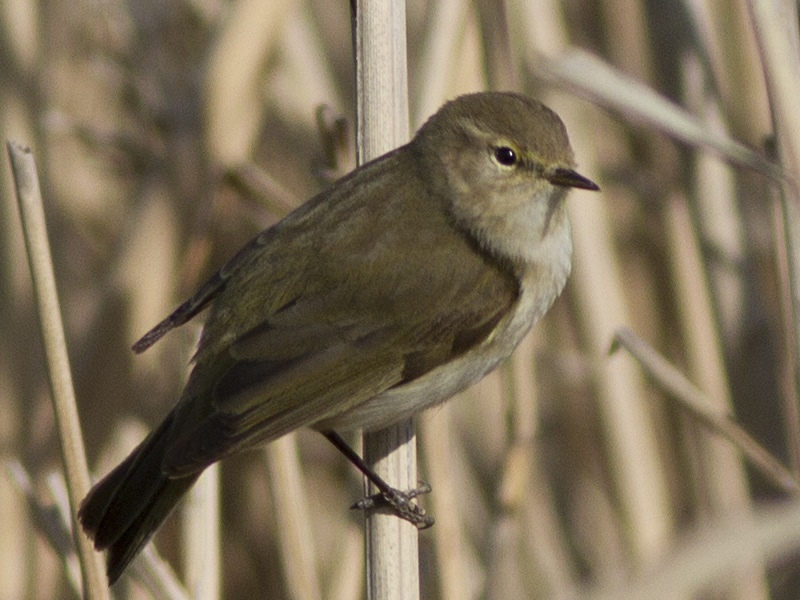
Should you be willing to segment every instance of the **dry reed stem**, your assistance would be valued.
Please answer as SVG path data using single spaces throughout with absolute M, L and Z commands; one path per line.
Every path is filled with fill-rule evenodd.
M 251 155 L 258 131 L 265 117 L 265 112 L 262 105 L 262 80 L 264 64 L 270 51 L 274 46 L 291 6 L 290 2 L 271 2 L 265 3 L 261 0 L 245 0 L 233 4 L 226 20 L 225 26 L 214 45 L 206 78 L 206 141 L 211 157 L 221 165 L 237 164 L 248 159 Z
M 543 581 L 543 597 L 565 598 L 575 595 L 578 584 L 577 566 L 567 544 L 567 536 L 558 514 L 558 501 L 548 479 L 543 458 L 538 448 L 531 443 L 531 447 L 522 446 L 519 461 L 524 463 L 527 469 L 527 491 L 522 503 L 520 531 L 524 533 L 521 569 L 526 564 L 537 565 Z
M 191 598 L 195 600 L 216 600 L 220 598 L 221 590 L 221 568 L 219 488 L 219 464 L 214 464 L 206 469 L 187 495 L 182 508 L 182 530 L 183 540 L 182 545 L 185 568 L 185 585 Z
M 468 599 L 476 597 L 476 581 L 482 574 L 474 569 L 468 569 L 467 555 L 469 543 L 460 520 L 463 515 L 463 509 L 456 484 L 453 480 L 457 473 L 452 467 L 453 462 L 451 453 L 453 441 L 450 408 L 446 405 L 436 410 L 436 414 L 421 420 L 420 425 L 420 440 L 425 449 L 426 476 L 435 483 L 435 487 L 429 499 L 431 513 L 437 518 L 433 533 L 440 574 L 438 584 L 442 599 Z
M 540 402 L 538 386 L 534 374 L 536 351 L 543 340 L 541 330 L 535 328 L 523 341 L 512 356 L 513 368 L 513 404 L 511 440 L 503 470 L 503 477 L 498 496 L 503 510 L 513 512 L 518 520 L 516 527 L 527 534 L 521 542 L 521 554 L 540 571 L 541 586 L 544 594 L 553 597 L 567 597 L 575 592 L 577 578 L 575 566 L 564 543 L 565 533 L 559 521 L 553 491 L 542 463 L 541 450 L 537 435 L 540 424 Z
M 681 328 L 687 351 L 687 360 L 694 378 L 721 412 L 731 412 L 733 408 L 712 306 L 699 248 L 691 222 L 685 198 L 673 195 L 666 203 L 666 224 L 671 249 L 672 271 L 679 300 Z M 709 484 L 712 489 L 719 487 L 712 495 L 712 503 L 721 503 L 730 507 L 740 507 L 749 505 L 747 486 L 743 467 L 734 456 L 728 456 L 728 449 L 709 449 Z
M 600 410 L 611 462 L 627 521 L 631 524 L 629 541 L 636 560 L 648 564 L 660 554 L 673 527 L 666 485 L 656 445 L 656 431 L 651 411 L 645 404 L 642 383 L 630 360 L 619 360 L 598 366 L 595 373 L 600 399 Z M 570 211 L 575 233 L 575 270 L 573 284 L 592 350 L 598 356 L 606 349 L 616 327 L 621 323 L 630 323 L 619 260 L 613 251 L 609 217 L 601 203 L 603 199 L 573 198 Z M 575 204 L 578 200 L 581 204 L 579 211 Z
M 416 129 L 439 108 L 448 95 L 452 83 L 451 79 L 452 75 L 448 73 L 448 66 L 456 60 L 464 33 L 468 12 L 468 0 L 454 0 L 447 2 L 434 2 L 431 8 L 432 14 L 429 19 L 418 68 L 418 92 L 414 96 L 415 101 L 412 107 L 413 128 Z
M 722 519 L 716 522 L 713 527 L 703 528 L 692 535 L 655 568 L 625 585 L 587 594 L 584 600 L 662 600 L 666 598 L 697 598 L 716 588 L 718 582 L 729 582 L 732 573 L 738 573 L 750 568 L 754 564 L 774 563 L 794 556 L 800 546 L 800 503 L 794 502 L 776 506 L 758 508 L 751 516 Z
M 595 385 L 598 391 L 599 410 L 610 463 L 628 531 L 630 548 L 636 564 L 647 564 L 659 555 L 672 529 L 669 500 L 656 444 L 656 430 L 649 410 L 644 403 L 642 385 L 631 361 L 613 361 L 599 367 L 594 371 Z M 625 297 L 620 258 L 613 245 L 610 216 L 603 197 L 573 192 L 569 206 L 574 235 L 574 266 L 571 284 L 578 306 L 578 315 L 590 353 L 599 357 L 607 346 L 616 327 L 629 321 L 629 308 Z M 562 15 L 522 4 L 525 23 L 550 33 L 541 41 L 529 42 L 526 47 L 526 67 L 534 71 L 544 59 L 563 61 L 552 57 L 574 55 L 567 47 L 568 36 Z M 581 169 L 596 173 L 597 156 L 592 156 L 593 136 L 588 120 L 582 116 L 575 103 L 563 100 L 554 106 L 569 127 L 570 140 L 581 159 Z
M 170 312 L 179 288 L 180 250 L 178 246 L 179 220 L 168 198 L 169 191 L 163 187 L 150 186 L 143 193 L 142 203 L 131 219 L 125 243 L 117 261 L 113 278 L 116 286 L 109 286 L 109 290 L 121 291 L 130 299 L 131 311 L 126 323 L 125 340 L 136 340 Z M 163 369 L 164 354 L 172 348 L 164 343 L 135 358 L 134 367 L 144 373 L 153 373 Z
M 348 523 L 341 531 L 341 535 L 337 540 L 337 549 L 336 558 L 338 563 L 335 568 L 324 597 L 339 600 L 359 600 L 363 597 L 365 557 L 364 548 L 364 537 L 362 528 L 352 523 Z
M 130 567 L 132 576 L 148 590 L 153 597 L 165 600 L 194 600 L 188 593 L 183 585 L 178 579 L 175 573 L 168 563 L 159 555 L 153 544 L 148 544 L 142 551 L 138 559 L 133 562 Z
M 731 138 L 708 129 L 703 123 L 676 104 L 639 81 L 626 75 L 598 57 L 580 50 L 570 50 L 556 58 L 540 57 L 530 65 L 532 72 L 591 101 L 596 104 L 622 114 L 631 121 L 647 124 L 684 143 L 710 150 L 718 154 L 725 160 L 760 171 L 777 180 L 782 179 L 783 175 L 779 168 L 765 157 Z
M 287 189 L 274 177 L 267 172 L 250 162 L 231 165 L 225 174 L 226 180 L 246 197 L 254 199 L 269 209 L 271 213 L 280 217 L 284 216 L 301 203 L 300 199 Z
M 774 252 L 779 282 L 781 317 L 784 333 L 782 344 L 781 377 L 782 405 L 786 423 L 785 428 L 792 471 L 796 474 L 800 474 L 800 391 L 797 384 L 798 343 L 795 337 L 794 323 L 795 315 L 791 285 L 786 226 L 784 219 L 782 202 L 776 198 L 773 202 L 772 218 L 775 235 Z
M 60 510 L 60 506 L 45 505 L 38 498 L 28 473 L 18 460 L 7 460 L 3 466 L 10 479 L 27 502 L 29 513 L 35 527 L 45 538 L 63 563 L 65 573 L 69 584 L 74 594 L 79 596 L 81 589 L 81 574 L 70 531 L 68 501 L 66 511 Z
M 732 412 L 733 407 L 723 362 L 721 342 L 716 328 L 708 285 L 702 266 L 702 260 L 684 197 L 672 197 L 667 200 L 667 230 L 670 241 L 673 272 L 677 292 L 681 297 L 679 302 L 682 332 L 693 377 L 706 392 L 710 402 L 717 403 L 720 411 Z M 713 515 L 747 514 L 751 506 L 747 479 L 743 463 L 732 448 L 721 440 L 703 438 L 698 441 L 699 475 L 697 485 L 700 490 L 699 499 Z M 764 571 L 754 565 L 753 569 L 732 579 L 727 588 L 730 597 L 745 600 L 767 599 L 769 594 Z
M 406 56 L 406 23 L 405 0 L 357 0 L 355 4 L 354 35 L 356 70 L 356 146 L 358 163 L 362 164 L 406 142 L 408 138 L 409 120 Z M 413 525 L 394 516 L 371 511 L 366 517 L 367 595 L 368 600 L 396 600 L 419 598 L 418 532 Z M 377 474 L 393 487 L 408 490 L 417 487 L 416 464 L 416 439 L 413 422 L 409 421 L 364 435 L 364 458 Z
M 782 2 L 778 0 L 748 0 L 748 5 L 761 56 L 783 166 L 790 175 L 789 190 L 792 202 L 796 203 L 800 198 L 800 113 L 797 109 L 797 100 L 800 96 L 800 50 L 798 44 L 798 17 L 797 6 L 789 2 Z
M 483 1 L 475 3 L 480 25 L 480 39 L 482 43 L 483 54 L 482 61 L 488 82 L 488 89 L 517 91 L 520 89 L 521 73 L 519 66 L 520 58 L 512 47 L 509 23 L 508 8 L 505 2 L 496 2 Z
M 334 110 L 341 111 L 344 104 L 340 96 L 338 87 L 332 77 L 328 62 L 328 57 L 315 26 L 315 20 L 310 12 L 295 5 L 287 16 L 281 38 L 277 41 L 281 44 L 280 59 L 284 64 L 272 75 L 270 83 L 271 95 L 271 103 L 274 107 L 276 117 L 289 124 L 303 124 L 310 128 L 316 111 L 321 104 L 332 106 Z
M 90 488 L 90 482 L 75 398 L 48 238 L 43 205 L 35 162 L 31 150 L 9 141 L 7 146 L 12 168 L 39 319 L 41 336 L 47 361 L 47 370 L 56 422 L 58 428 L 72 520 L 72 535 L 80 562 L 84 597 L 94 600 L 110 598 L 101 557 L 78 525 L 75 517 L 80 502 Z
M 719 267 L 714 272 L 719 309 L 717 313 L 725 328 L 719 326 L 711 295 L 711 287 L 704 268 L 702 254 L 686 199 L 676 193 L 666 199 L 666 230 L 669 242 L 672 277 L 679 297 L 677 301 L 687 359 L 693 378 L 713 402 L 720 403 L 719 409 L 733 413 L 734 407 L 723 355 L 724 339 L 732 339 L 741 320 L 744 286 L 739 274 Z M 695 184 L 697 192 L 696 207 L 708 243 L 728 256 L 739 258 L 742 254 L 743 223 L 736 201 L 734 170 L 713 155 L 697 154 Z M 744 463 L 732 447 L 721 440 L 703 437 L 697 440 L 697 485 L 700 511 L 718 515 L 747 514 L 752 505 Z M 713 131 L 727 135 L 718 100 L 709 90 L 711 82 L 707 81 L 699 56 L 691 54 L 683 62 L 683 77 L 687 106 Z M 764 565 L 753 565 L 752 569 L 732 577 L 725 590 L 731 599 L 752 600 L 769 598 L 769 592 Z
M 695 211 L 698 231 L 705 243 L 717 253 L 727 258 L 725 262 L 715 261 L 709 264 L 709 294 L 713 291 L 713 300 L 716 304 L 716 313 L 707 314 L 710 319 L 703 327 L 713 327 L 716 319 L 720 330 L 715 336 L 718 344 L 735 339 L 740 331 L 744 317 L 746 282 L 738 267 L 745 259 L 746 230 L 741 209 L 737 202 L 736 171 L 714 156 L 699 152 L 694 159 L 696 169 L 693 182 L 697 197 L 691 208 Z M 709 88 L 711 84 L 702 68 L 700 57 L 693 55 L 683 61 L 684 85 L 686 89 L 687 104 L 710 131 L 726 136 L 726 127 L 716 97 Z M 702 282 L 697 285 L 708 285 Z
M 800 394 L 800 285 L 800 177 L 800 110 L 796 107 L 800 91 L 800 51 L 798 44 L 797 6 L 792 4 L 767 0 L 760 2 L 750 0 L 747 4 L 761 59 L 768 94 L 780 161 L 789 174 L 780 191 L 783 230 L 775 236 L 784 246 L 776 250 L 784 255 L 788 282 L 789 306 L 783 309 L 787 328 L 785 343 L 794 345 L 787 355 L 793 359 L 793 392 L 785 394 L 784 402 L 793 404 L 783 412 L 794 421 L 787 423 L 794 465 L 800 464 L 800 423 L 796 418 L 799 410 L 796 402 Z
M 794 496 L 800 495 L 800 480 L 786 468 L 743 429 L 731 419 L 724 407 L 724 403 L 717 400 L 713 402 L 653 349 L 630 330 L 622 328 L 616 332 L 612 352 L 620 345 L 632 354 L 644 368 L 647 374 L 675 399 L 679 401 L 679 406 L 687 411 L 702 424 L 730 441 L 752 465 L 759 469 L 761 473 L 787 494 Z
M 420 444 L 425 448 L 424 459 L 426 480 L 432 482 L 433 492 L 427 499 L 431 512 L 436 518 L 435 526 L 423 535 L 432 536 L 438 569 L 436 587 L 442 599 L 477 598 L 485 585 L 486 571 L 476 557 L 477 550 L 470 539 L 467 524 L 476 521 L 468 496 L 471 486 L 464 484 L 463 471 L 456 466 L 464 463 L 464 438 L 455 434 L 454 412 L 449 404 L 420 419 Z M 464 60 L 464 67 L 454 71 L 447 68 L 458 57 L 470 56 L 475 50 L 477 30 L 474 26 L 475 14 L 468 1 L 458 0 L 454 2 L 438 2 L 431 5 L 432 15 L 426 24 L 424 42 L 422 46 L 413 115 L 417 127 L 434 113 L 445 101 L 464 91 L 472 91 L 475 81 L 480 82 L 477 89 L 485 88 L 484 77 L 475 60 Z M 499 410 L 493 401 L 485 410 Z
M 307 498 L 302 483 L 302 471 L 299 460 L 296 435 L 290 434 L 266 446 L 264 455 L 270 476 L 270 488 L 272 493 L 281 551 L 280 556 L 287 585 L 293 598 L 297 600 L 316 600 L 324 597 L 317 572 L 314 539 L 310 527 L 311 521 Z

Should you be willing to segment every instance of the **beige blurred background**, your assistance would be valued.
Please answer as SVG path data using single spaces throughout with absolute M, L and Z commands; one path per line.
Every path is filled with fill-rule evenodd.
M 775 107 L 778 72 L 757 41 L 757 12 L 746 1 L 542 0 L 410 0 L 406 9 L 412 131 L 447 99 L 472 90 L 511 89 L 537 96 L 558 111 L 568 127 L 581 172 L 601 184 L 603 194 L 574 193 L 569 200 L 575 235 L 575 267 L 566 291 L 509 363 L 461 397 L 420 419 L 420 473 L 434 490 L 423 502 L 438 524 L 420 535 L 422 598 L 505 598 L 631 597 L 641 582 L 663 580 L 650 597 L 796 599 L 800 567 L 789 549 L 731 568 L 725 557 L 736 539 L 729 526 L 756 517 L 770 523 L 768 508 L 792 495 L 756 469 L 745 467 L 738 452 L 648 379 L 626 351 L 607 355 L 616 328 L 629 326 L 703 391 L 713 414 L 729 411 L 760 445 L 796 472 L 798 440 L 795 326 L 788 290 L 787 242 L 778 185 L 752 162 L 777 134 L 785 170 L 798 175 L 785 150 L 791 133 Z M 353 62 L 349 3 L 343 0 L 5 0 L 0 7 L 0 135 L 32 146 L 39 169 L 85 443 L 94 474 L 102 475 L 158 422 L 179 395 L 202 319 L 176 331 L 140 357 L 129 346 L 192 292 L 249 238 L 353 167 Z M 222 590 L 224 598 L 360 598 L 363 594 L 362 516 L 347 509 L 363 493 L 356 472 L 318 434 L 300 432 L 297 449 L 308 513 L 311 591 L 302 593 L 287 563 L 269 458 L 259 451 L 232 458 L 221 467 Z M 40 503 L 52 502 L 51 475 L 61 467 L 31 288 L 8 166 L 3 166 L 0 230 L 0 449 L 4 463 L 21 462 Z M 44 539 L 16 479 L 0 475 L 0 599 L 74 597 L 57 551 Z M 707 579 L 688 589 L 686 571 L 669 567 L 709 538 Z M 179 575 L 184 571 L 180 518 L 172 518 L 155 541 Z M 771 34 L 796 45 L 796 5 L 789 2 Z M 148 597 L 140 583 L 121 584 L 126 597 Z M 797 63 L 786 62 L 788 77 L 798 77 Z M 691 136 L 673 116 L 686 118 Z

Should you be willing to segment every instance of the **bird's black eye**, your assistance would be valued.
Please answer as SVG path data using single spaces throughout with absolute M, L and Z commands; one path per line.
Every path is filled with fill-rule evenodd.
M 502 146 L 494 148 L 494 157 L 499 164 L 510 167 L 515 165 L 517 163 L 518 159 L 516 152 L 512 148 L 505 146 Z

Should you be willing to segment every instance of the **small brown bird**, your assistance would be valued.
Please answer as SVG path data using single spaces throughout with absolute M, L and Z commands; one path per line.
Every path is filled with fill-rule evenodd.
M 90 491 L 79 512 L 80 522 L 99 550 L 108 550 L 108 578 L 113 583 L 207 466 L 240 450 L 270 441 L 305 425 L 323 432 L 382 428 L 444 401 L 484 376 L 506 358 L 561 292 L 571 269 L 572 242 L 564 199 L 569 188 L 598 189 L 596 184 L 574 171 L 574 158 L 563 123 L 554 112 L 532 99 L 512 93 L 479 93 L 456 98 L 431 117 L 410 143 L 358 168 L 247 244 L 192 297 L 133 346 L 139 353 L 210 305 L 189 381 L 176 405 L 160 425 L 126 459 Z

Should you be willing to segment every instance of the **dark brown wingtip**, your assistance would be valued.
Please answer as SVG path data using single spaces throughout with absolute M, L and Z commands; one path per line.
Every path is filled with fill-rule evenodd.
M 600 187 L 591 180 L 581 175 L 575 170 L 567 168 L 558 168 L 545 177 L 551 184 L 564 187 L 583 189 L 594 191 L 599 191 Z
M 140 354 L 152 346 L 168 332 L 176 326 L 171 319 L 167 319 L 157 325 L 136 342 L 131 347 L 136 354 Z

